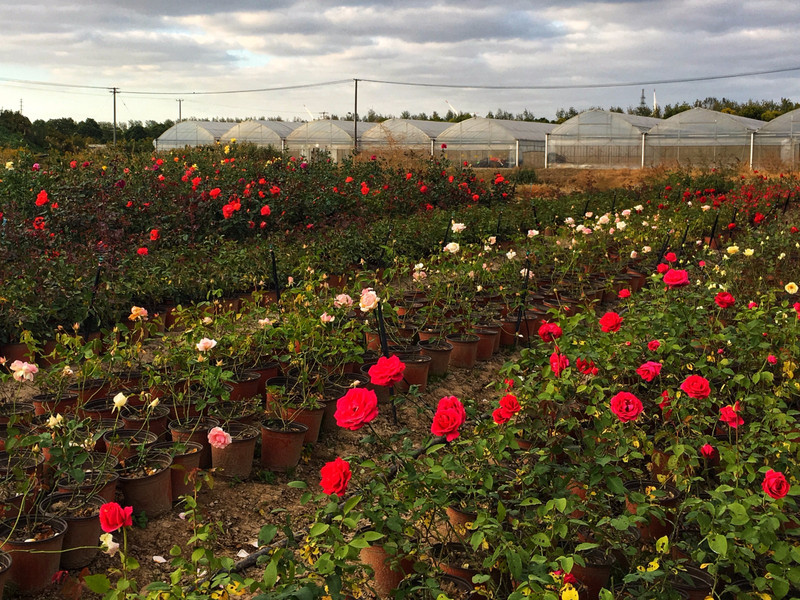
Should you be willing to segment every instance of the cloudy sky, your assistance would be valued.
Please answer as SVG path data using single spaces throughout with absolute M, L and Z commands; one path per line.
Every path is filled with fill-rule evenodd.
M 483 116 L 499 108 L 553 118 L 557 109 L 638 105 L 642 87 L 651 106 L 654 88 L 660 105 L 710 96 L 737 99 L 800 99 L 800 55 L 795 50 L 800 21 L 800 3 L 772 0 L 745 3 L 717 0 L 538 1 L 434 0 L 373 1 L 273 0 L 146 0 L 74 2 L 33 0 L 23 3 L 0 0 L 0 108 L 20 110 L 31 119 L 65 117 L 112 120 L 111 86 L 118 87 L 117 120 L 177 119 L 179 102 L 184 118 L 281 116 L 288 120 L 331 113 L 343 116 L 354 108 L 354 78 L 456 87 L 404 86 L 362 81 L 358 85 L 358 111 L 398 115 L 403 111 L 445 114 L 449 107 Z M 794 68 L 798 71 L 691 83 L 653 84 L 643 82 Z M 457 86 L 589 86 L 628 81 L 634 86 L 515 90 L 467 89 Z M 327 83 L 316 87 L 243 93 L 203 94 Z

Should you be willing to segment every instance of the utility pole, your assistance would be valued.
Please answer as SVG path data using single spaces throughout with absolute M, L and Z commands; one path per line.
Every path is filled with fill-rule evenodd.
M 118 88 L 113 86 L 111 91 L 113 98 L 113 139 L 112 143 L 115 147 L 116 143 L 117 122 L 116 113 L 116 96 L 118 92 Z
M 23 100 L 21 97 L 20 102 L 20 107 L 19 111 L 21 115 L 23 111 Z
M 355 83 L 354 92 L 354 153 L 358 153 L 358 79 L 354 79 L 354 85 Z
M 178 121 L 176 122 L 180 123 L 182 119 L 182 103 L 183 99 L 177 99 L 176 101 L 178 102 L 179 108 Z

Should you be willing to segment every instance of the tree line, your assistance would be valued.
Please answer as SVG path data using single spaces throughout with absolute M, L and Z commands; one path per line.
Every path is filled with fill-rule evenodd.
M 98 122 L 90 117 L 80 122 L 68 117 L 46 120 L 30 120 L 18 111 L 2 110 L 0 114 L 0 148 L 26 148 L 35 152 L 73 152 L 93 146 L 110 144 L 115 137 L 114 126 L 109 122 Z M 643 98 L 639 105 L 626 107 L 610 106 L 608 111 L 660 118 L 667 118 L 695 107 L 700 107 L 768 122 L 780 115 L 800 107 L 799 103 L 783 97 L 780 101 L 768 100 L 750 100 L 740 102 L 724 98 L 709 97 L 696 100 L 692 103 L 684 102 L 659 106 L 654 109 L 645 103 Z M 152 141 L 176 123 L 168 119 L 162 122 L 153 120 L 141 121 L 135 120 L 117 123 L 116 132 L 116 143 L 132 150 L 152 149 Z M 554 120 L 536 116 L 528 108 L 516 114 L 501 108 L 486 113 L 485 117 L 498 119 L 550 123 L 562 123 L 583 111 L 572 107 L 557 109 Z M 458 123 L 477 115 L 449 110 L 445 114 L 403 111 L 398 118 Z M 395 117 L 390 114 L 380 114 L 370 108 L 365 114 L 359 115 L 359 120 L 366 122 L 381 122 Z M 341 117 L 335 114 L 323 116 L 336 120 L 353 120 L 353 113 L 349 112 Z M 235 123 L 245 119 L 215 118 L 211 120 Z M 280 121 L 281 117 L 268 117 Z M 595 106 L 589 108 L 603 108 Z

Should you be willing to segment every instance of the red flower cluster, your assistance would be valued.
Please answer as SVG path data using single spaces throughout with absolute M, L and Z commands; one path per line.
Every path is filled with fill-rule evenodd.
M 101 506 L 99 512 L 99 518 L 101 526 L 104 532 L 111 533 L 123 527 L 132 526 L 132 520 L 133 506 L 128 506 L 123 508 L 115 502 L 108 502 Z
M 384 357 L 380 357 L 377 363 L 370 368 L 368 372 L 372 384 L 378 386 L 391 386 L 402 380 L 406 366 L 395 354 L 388 358 Z
M 654 361 L 647 361 L 637 368 L 637 372 L 644 381 L 651 382 L 659 375 L 662 368 L 662 364 Z
M 466 420 L 466 413 L 462 403 L 454 396 L 450 396 L 441 398 L 438 405 L 431 426 L 431 432 L 437 436 L 444 436 L 448 442 L 457 438 L 460 434 L 459 430 Z
M 643 406 L 640 400 L 633 394 L 629 392 L 620 392 L 611 398 L 610 403 L 610 410 L 618 417 L 620 421 L 624 422 L 636 420 L 643 410 Z
M 720 409 L 720 420 L 724 422 L 732 428 L 736 429 L 737 428 L 744 423 L 743 418 L 739 415 L 740 407 L 739 401 L 735 401 L 734 405 L 729 405 L 725 406 Z
M 622 317 L 618 313 L 609 311 L 604 314 L 599 320 L 599 323 L 603 332 L 615 332 L 619 330 L 623 321 Z
M 150 231 L 150 240 L 152 241 L 156 241 L 160 238 L 160 233 L 158 229 L 155 228 Z
M 209 195 L 212 199 L 216 199 L 220 196 L 221 192 L 221 188 L 213 188 L 213 189 L 209 191 Z
M 522 409 L 516 396 L 512 394 L 506 394 L 499 402 L 499 407 L 493 411 L 492 416 L 495 422 L 499 425 L 507 422 Z
M 378 413 L 378 405 L 377 396 L 374 391 L 356 387 L 348 390 L 346 394 L 337 401 L 337 407 L 334 416 L 338 426 L 342 427 L 349 430 L 355 431 L 376 418 Z
M 349 463 L 338 456 L 334 461 L 326 463 L 320 470 L 321 479 L 320 484 L 323 488 L 323 492 L 329 495 L 335 494 L 341 497 L 345 494 L 347 487 L 352 475 Z
M 719 292 L 715 297 L 714 301 L 720 308 L 725 309 L 730 307 L 735 304 L 735 299 L 733 295 L 728 292 Z
M 148 255 L 148 248 L 146 247 L 141 247 L 137 249 L 137 254 L 141 256 L 144 256 Z
M 48 202 L 49 200 L 48 194 L 45 190 L 41 190 L 38 194 L 35 203 L 36 206 L 42 206 Z
M 553 323 L 543 323 L 538 330 L 538 334 L 544 342 L 549 342 L 554 341 L 559 338 L 562 334 L 562 329 L 557 324 Z
M 585 360 L 579 357 L 576 361 L 576 367 L 578 371 L 585 375 L 591 375 L 593 376 L 599 374 L 599 369 L 595 365 L 594 361 L 590 360 Z
M 552 353 L 550 359 L 550 363 L 553 373 L 556 377 L 560 377 L 562 371 L 569 366 L 569 360 L 566 355 L 560 354 L 558 350 L 557 350 Z

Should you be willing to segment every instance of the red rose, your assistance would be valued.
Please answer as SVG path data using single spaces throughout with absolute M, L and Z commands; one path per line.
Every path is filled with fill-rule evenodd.
M 617 312 L 607 312 L 600 318 L 599 323 L 603 332 L 615 332 L 619 330 L 623 320 Z
M 349 463 L 338 456 L 334 461 L 326 463 L 320 470 L 321 479 L 320 484 L 323 488 L 323 492 L 329 495 L 335 494 L 341 497 L 345 494 L 347 487 L 352 475 Z
M 554 340 L 559 338 L 562 334 L 562 330 L 557 324 L 553 323 L 543 323 L 538 330 L 538 334 L 544 342 L 550 342 Z
M 630 297 L 631 293 L 629 289 L 625 288 L 624 288 L 619 291 L 618 296 L 620 299 L 624 299 Z
M 148 255 L 148 248 L 146 247 L 141 247 L 137 249 L 137 254 L 141 256 L 145 256 Z
M 566 355 L 560 354 L 557 350 L 552 353 L 550 359 L 550 363 L 553 373 L 556 377 L 560 377 L 562 371 L 569 366 L 569 360 Z
M 700 452 L 703 457 L 707 459 L 711 459 L 715 456 L 717 452 L 715 448 L 710 444 L 706 443 L 700 448 Z
M 590 360 L 585 360 L 579 357 L 576 361 L 576 367 L 582 374 L 587 375 L 596 375 L 599 373 L 599 369 L 595 365 L 594 361 Z
M 399 356 L 393 355 L 388 358 L 384 357 L 380 357 L 377 363 L 370 368 L 368 372 L 372 384 L 378 386 L 390 386 L 402 380 L 406 365 L 400 361 Z
M 271 214 L 271 210 L 269 206 L 270 205 L 265 205 L 260 209 L 260 214 L 263 216 L 268 216 Z
M 49 201 L 49 198 L 47 193 L 45 190 L 41 190 L 38 194 L 35 203 L 36 206 L 41 206 L 45 204 Z
M 664 257 L 667 261 L 671 263 L 676 261 L 677 257 L 675 253 L 673 252 L 667 252 Z
M 670 269 L 669 265 L 665 263 L 659 263 L 657 266 L 657 272 L 661 274 L 664 273 Z
M 728 292 L 719 292 L 715 297 L 714 301 L 719 307 L 724 309 L 733 306 L 735 302 L 735 298 Z
M 689 396 L 696 399 L 706 399 L 710 394 L 710 385 L 708 380 L 699 375 L 691 375 L 681 384 L 680 388 Z
M 151 230 L 150 235 L 150 240 L 152 241 L 156 241 L 160 238 L 160 234 L 159 230 L 155 228 Z
M 648 344 L 648 349 L 653 352 L 657 351 L 660 346 L 660 342 L 657 340 L 651 340 Z
M 103 531 L 107 533 L 111 533 L 122 527 L 132 526 L 132 518 L 133 506 L 128 506 L 123 508 L 115 502 L 108 502 L 101 506 L 99 512 L 99 518 Z
M 213 189 L 209 191 L 209 196 L 213 199 L 217 199 L 221 193 L 221 189 L 219 188 L 213 188 Z
M 520 412 L 521 408 L 516 396 L 512 394 L 507 394 L 499 401 L 499 408 L 495 409 L 492 414 L 494 421 L 498 424 L 502 424 L 507 422 L 515 415 Z
M 766 494 L 775 499 L 779 499 L 782 498 L 788 494 L 790 487 L 783 473 L 771 469 L 766 472 L 764 480 L 762 483 L 762 488 Z
M 459 429 L 466 420 L 466 414 L 462 403 L 454 396 L 441 398 L 431 425 L 431 432 L 437 436 L 444 436 L 448 442 L 453 440 L 460 436 Z
M 634 394 L 627 392 L 620 392 L 611 398 L 610 405 L 611 411 L 618 417 L 620 421 L 624 422 L 636 420 L 643 410 L 643 406 L 640 400 Z
M 659 375 L 662 368 L 662 364 L 658 362 L 652 361 L 647 361 L 640 366 L 637 370 L 637 374 L 641 376 L 643 380 L 650 382 L 654 379 Z
M 689 280 L 687 271 L 683 270 L 669 269 L 664 275 L 663 282 L 671 288 L 681 287 L 689 284 Z
M 744 424 L 743 418 L 739 415 L 740 405 L 737 400 L 733 405 L 729 405 L 725 406 L 720 409 L 720 420 L 724 422 L 732 428 L 736 429 L 740 425 Z
M 372 421 L 378 414 L 378 404 L 377 397 L 374 391 L 363 388 L 350 388 L 346 394 L 337 401 L 337 408 L 334 415 L 338 426 L 354 431 L 360 429 L 363 425 Z

